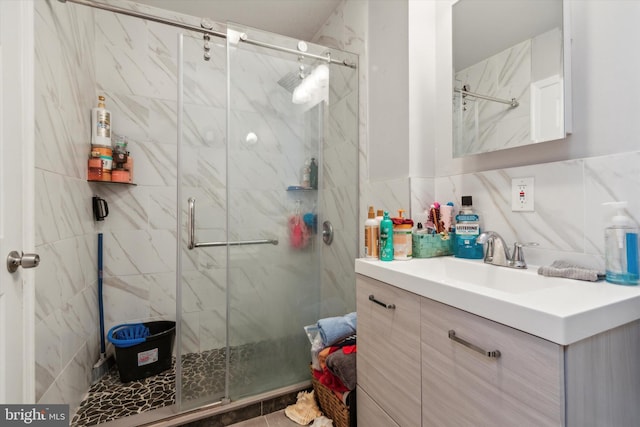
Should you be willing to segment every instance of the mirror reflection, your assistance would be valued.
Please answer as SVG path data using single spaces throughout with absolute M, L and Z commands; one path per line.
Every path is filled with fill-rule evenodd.
M 459 157 L 565 138 L 564 103 L 562 0 L 459 0 L 453 7 L 453 157 Z

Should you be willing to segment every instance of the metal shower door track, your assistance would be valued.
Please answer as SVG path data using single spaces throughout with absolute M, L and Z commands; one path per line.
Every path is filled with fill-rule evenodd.
M 223 38 L 227 38 L 226 33 L 189 24 L 180 22 L 150 14 L 90 0 L 57 0 L 62 3 L 73 3 L 103 10 L 164 24 L 212 36 Z M 250 39 L 243 33 L 240 38 L 240 42 L 298 55 L 325 61 L 329 63 L 344 66 L 355 69 L 358 67 L 355 64 L 349 63 L 345 60 L 342 61 L 331 58 L 330 52 L 326 56 L 309 53 L 294 49 Z

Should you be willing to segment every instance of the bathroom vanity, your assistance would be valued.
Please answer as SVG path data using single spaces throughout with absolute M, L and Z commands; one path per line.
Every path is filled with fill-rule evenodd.
M 358 329 L 358 424 L 369 427 L 462 426 L 494 425 L 499 426 L 640 426 L 640 288 L 538 276 L 535 268 L 517 270 L 487 265 L 480 260 L 465 260 L 443 257 L 399 262 L 356 260 Z

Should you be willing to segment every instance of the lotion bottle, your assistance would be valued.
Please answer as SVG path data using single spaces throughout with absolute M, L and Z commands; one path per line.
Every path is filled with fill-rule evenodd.
M 375 217 L 374 207 L 370 205 L 368 212 L 368 218 L 365 222 L 365 258 L 378 258 L 378 250 L 379 228 L 379 224 Z
M 94 145 L 107 146 L 111 146 L 111 112 L 105 108 L 105 98 L 101 94 L 98 98 L 98 106 L 91 111 L 91 123 L 92 127 L 91 134 L 91 143 Z
M 639 279 L 638 230 L 633 221 L 624 213 L 628 202 L 613 202 L 602 204 L 612 210 L 613 215 L 609 218 L 609 223 L 605 230 L 605 253 L 606 281 L 611 283 L 623 285 L 639 285 Z
M 384 211 L 383 219 L 380 224 L 380 261 L 392 261 L 394 256 L 393 241 L 393 223 L 389 216 L 388 211 Z

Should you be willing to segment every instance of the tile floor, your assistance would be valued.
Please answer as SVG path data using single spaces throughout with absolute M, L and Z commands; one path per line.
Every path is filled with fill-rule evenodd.
M 291 420 L 285 415 L 284 410 L 281 410 L 264 416 L 262 416 L 231 425 L 228 427 L 299 427 L 299 424 Z

